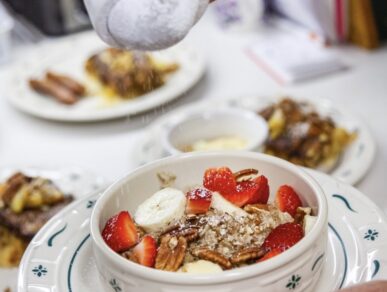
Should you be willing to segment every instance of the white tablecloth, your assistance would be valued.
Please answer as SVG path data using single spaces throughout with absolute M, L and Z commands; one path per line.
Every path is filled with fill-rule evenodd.
M 280 94 L 287 94 L 313 98 L 326 98 L 332 100 L 339 107 L 344 107 L 367 122 L 377 142 L 377 152 L 376 159 L 367 176 L 356 186 L 364 193 L 372 199 L 387 212 L 386 187 L 387 142 L 387 48 L 370 53 L 351 47 L 342 48 L 338 50 L 341 57 L 351 68 L 347 72 L 339 73 L 318 79 L 295 85 L 281 86 L 274 81 L 245 55 L 245 48 L 258 36 L 254 34 L 237 35 L 225 33 L 219 30 L 208 15 L 189 35 L 188 40 L 204 52 L 208 61 L 208 70 L 204 79 L 190 92 L 175 102 L 151 113 L 135 117 L 108 122 L 88 124 L 70 124 L 51 122 L 34 118 L 17 111 L 8 104 L 1 88 L 8 67 L 0 67 L 0 166 L 30 166 L 49 167 L 74 165 L 90 169 L 110 180 L 114 180 L 133 169 L 135 165 L 130 159 L 130 154 L 136 146 L 136 139 L 142 129 L 157 117 L 173 108 L 201 99 L 218 98 L 234 95 L 240 96 L 246 93 L 254 93 L 263 95 Z M 15 50 L 13 59 L 22 58 L 25 53 L 25 48 L 21 47 Z

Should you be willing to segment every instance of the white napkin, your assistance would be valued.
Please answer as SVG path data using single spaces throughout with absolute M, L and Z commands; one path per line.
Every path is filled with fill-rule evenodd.
M 208 4 L 209 0 L 85 0 L 86 5 L 92 22 L 95 29 L 101 38 L 110 45 L 129 49 L 146 50 L 159 50 L 171 46 L 183 39 L 189 31 L 203 14 Z
M 309 40 L 287 32 L 278 31 L 267 35 L 255 43 L 249 48 L 249 52 L 252 58 L 280 83 L 287 83 L 300 81 L 331 73 L 347 67 L 339 60 L 335 54 L 328 49 Z

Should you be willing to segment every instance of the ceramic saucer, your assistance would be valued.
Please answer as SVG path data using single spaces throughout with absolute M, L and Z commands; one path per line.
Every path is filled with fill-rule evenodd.
M 327 254 L 325 263 L 320 256 L 313 265 L 312 269 L 318 268 L 324 264 L 322 275 L 315 292 L 328 292 L 362 282 L 380 279 L 387 279 L 387 224 L 386 217 L 378 207 L 365 196 L 352 187 L 321 173 L 310 171 L 323 188 L 328 198 L 329 210 L 329 236 Z M 20 292 L 31 292 L 56 291 L 61 292 L 84 291 L 102 291 L 100 284 L 102 280 L 99 276 L 92 252 L 92 242 L 89 229 L 89 219 L 93 206 L 99 195 L 95 194 L 89 197 L 74 203 L 52 219 L 38 234 L 33 240 L 25 254 L 20 268 L 18 286 Z M 302 275 L 293 275 L 289 273 L 289 282 L 294 283 L 288 286 L 297 291 L 298 283 L 303 280 Z M 110 279 L 109 283 L 113 292 L 123 291 L 117 279 Z

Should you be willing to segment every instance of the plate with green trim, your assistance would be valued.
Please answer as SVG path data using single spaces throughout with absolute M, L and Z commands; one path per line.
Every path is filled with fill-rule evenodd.
M 371 166 L 375 156 L 376 148 L 374 139 L 366 124 L 358 117 L 349 112 L 344 107 L 339 107 L 328 99 L 308 99 L 292 97 L 292 99 L 307 103 L 321 115 L 330 118 L 339 126 L 352 133 L 356 133 L 356 138 L 343 151 L 336 161 L 326 165 L 318 166 L 317 170 L 328 174 L 348 184 L 354 185 L 362 179 L 368 172 Z M 216 99 L 205 100 L 194 104 L 190 104 L 174 110 L 153 121 L 142 133 L 141 137 L 137 143 L 135 149 L 131 154 L 131 159 L 139 165 L 148 163 L 166 156 L 167 154 L 160 142 L 162 139 L 162 134 L 173 124 L 190 114 L 203 112 L 204 110 L 220 108 L 240 108 L 253 111 L 258 112 L 270 105 L 279 101 L 284 96 L 270 96 L 247 95 L 239 97 L 227 97 L 220 100 Z M 215 138 L 218 133 L 213 133 Z
M 373 280 L 387 279 L 387 218 L 376 205 L 356 189 L 324 174 L 313 171 L 309 171 L 320 184 L 327 195 L 329 208 L 329 227 L 328 246 L 325 259 L 323 255 L 310 265 L 312 269 L 323 269 L 319 282 L 314 292 L 328 292 L 355 284 Z M 19 292 L 32 292 L 55 291 L 61 292 L 90 291 L 98 292 L 102 291 L 101 284 L 103 280 L 99 275 L 92 253 L 92 240 L 90 236 L 89 223 L 91 213 L 94 203 L 98 199 L 98 194 L 94 194 L 69 206 L 53 218 L 49 222 L 35 237 L 24 255 L 20 269 L 18 285 Z M 303 275 L 294 275 L 289 273 L 289 284 L 284 291 L 296 291 L 302 288 Z M 118 292 L 123 291 L 117 279 L 108 279 L 112 292 Z
M 18 171 L 21 171 L 30 176 L 39 176 L 52 179 L 57 186 L 65 193 L 72 194 L 76 199 L 80 199 L 93 192 L 100 189 L 104 186 L 106 186 L 106 180 L 98 176 L 91 172 L 78 167 L 30 167 L 8 166 L 6 167 L 2 167 L 0 171 L 0 182 L 4 181 L 13 174 Z M 0 268 L 0 292 L 6 291 L 10 288 L 12 292 L 16 291 L 18 270 L 17 268 Z

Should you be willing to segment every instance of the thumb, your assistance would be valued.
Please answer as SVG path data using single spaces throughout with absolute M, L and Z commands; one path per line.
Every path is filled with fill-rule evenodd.
M 375 281 L 373 282 L 366 283 L 359 285 L 358 285 L 340 290 L 340 292 L 386 292 L 387 290 L 387 281 Z

